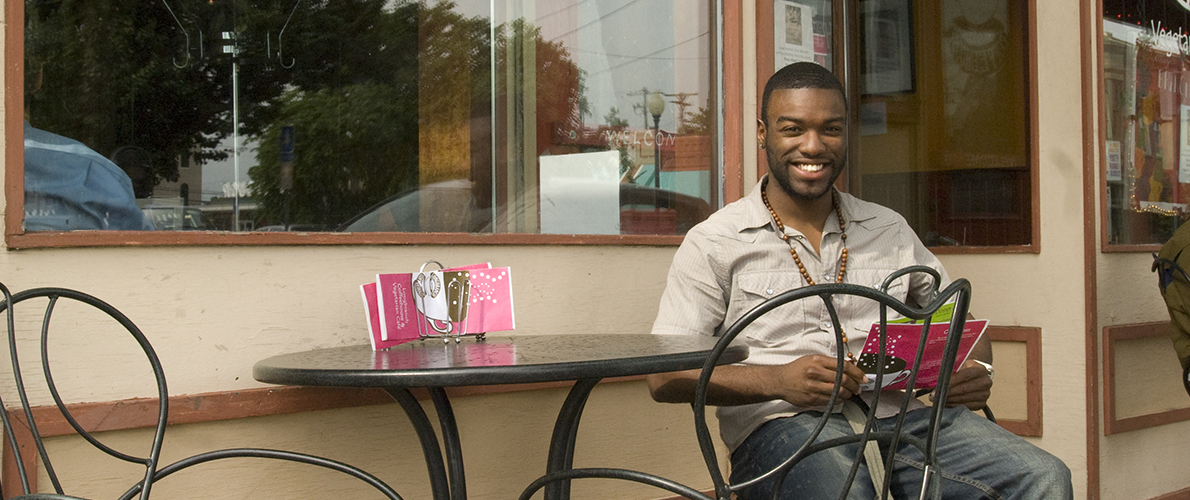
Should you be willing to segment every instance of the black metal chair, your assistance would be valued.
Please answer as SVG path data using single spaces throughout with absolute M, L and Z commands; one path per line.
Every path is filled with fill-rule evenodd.
M 308 464 L 340 472 L 359 479 L 376 490 L 385 498 L 400 500 L 400 496 L 380 479 L 358 468 L 338 461 L 301 453 L 259 448 L 233 448 L 202 453 L 160 467 L 160 455 L 166 428 L 169 400 L 162 366 L 147 338 L 131 320 L 111 305 L 89 294 L 63 288 L 36 288 L 12 294 L 4 285 L 0 284 L 4 300 L 0 308 L 6 312 L 8 345 L 11 357 L 15 392 L 19 397 L 24 420 L 16 423 L 0 400 L 0 412 L 10 449 L 5 451 L 13 454 L 24 494 L 13 498 L 23 500 L 46 499 L 79 499 L 65 494 L 38 429 L 24 379 L 21 374 L 14 311 L 17 304 L 40 298 L 48 299 L 40 325 L 40 346 L 41 366 L 47 388 L 61 414 L 77 434 L 99 450 L 114 458 L 143 466 L 145 475 L 118 498 L 124 500 L 133 498 L 148 499 L 154 483 L 178 471 L 203 463 L 231 458 L 265 458 Z M 159 408 L 153 437 L 144 456 L 134 456 L 114 450 L 84 429 L 72 414 L 60 395 L 49 365 L 48 341 L 51 319 L 58 303 L 63 298 L 92 307 L 114 320 L 136 340 L 147 359 L 155 378 Z M 31 435 L 45 472 L 53 486 L 54 494 L 30 492 L 30 474 L 36 472 L 26 470 L 16 432 L 26 432 Z
M 916 394 L 906 390 L 893 431 L 874 431 L 876 404 L 867 409 L 863 432 L 851 436 L 816 442 L 831 413 L 825 412 L 808 440 L 791 456 L 778 466 L 759 476 L 734 484 L 728 483 L 721 473 L 712 435 L 707 424 L 706 399 L 710 380 L 716 365 L 716 360 L 742 331 L 761 316 L 782 305 L 815 296 L 822 300 L 833 322 L 838 358 L 834 390 L 826 407 L 834 407 L 839 401 L 845 355 L 842 331 L 834 303 L 835 296 L 852 296 L 874 301 L 880 305 L 880 351 L 877 358 L 876 387 L 882 386 L 884 380 L 886 329 L 890 309 L 905 317 L 924 322 L 923 341 L 933 317 L 947 303 L 954 304 L 941 366 L 954 366 L 969 307 L 971 287 L 966 279 L 956 280 L 939 292 L 940 275 L 934 269 L 923 266 L 913 266 L 893 272 L 879 289 L 850 284 L 820 284 L 787 291 L 763 302 L 745 314 L 724 332 L 702 369 L 692 404 L 697 438 L 715 490 L 714 498 L 696 489 L 656 475 L 632 470 L 612 468 L 577 468 L 549 473 L 537 479 L 526 488 L 520 498 L 527 500 L 545 485 L 587 478 L 619 479 L 654 486 L 689 499 L 700 500 L 729 500 L 740 490 L 769 479 L 776 479 L 771 498 L 777 500 L 783 481 L 791 469 L 807 456 L 829 448 L 857 443 L 859 451 L 852 465 L 850 478 L 839 497 L 845 499 L 863 458 L 863 452 L 868 442 L 875 441 L 892 450 L 905 443 L 918 448 L 925 458 L 922 498 L 926 498 L 938 469 L 936 436 L 941 424 L 951 374 L 950 370 L 940 370 L 927 438 L 922 440 L 901 432 L 909 402 Z M 922 307 L 911 306 L 884 292 L 893 281 L 910 273 L 925 273 L 933 278 L 933 300 Z M 885 459 L 885 474 L 879 498 L 888 498 L 893 458 L 891 453 Z M 917 377 L 925 341 L 913 362 L 907 385 L 913 387 Z

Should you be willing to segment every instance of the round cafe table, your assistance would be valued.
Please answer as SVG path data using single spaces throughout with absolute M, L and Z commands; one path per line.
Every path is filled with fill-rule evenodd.
M 433 495 L 436 500 L 461 500 L 466 498 L 465 475 L 457 425 L 444 387 L 576 381 L 557 416 L 548 456 L 547 473 L 571 468 L 580 415 L 591 391 L 601 378 L 631 376 L 701 368 L 717 339 L 706 336 L 632 334 L 488 335 L 483 341 L 465 337 L 459 342 L 434 339 L 418 340 L 375 352 L 368 345 L 328 348 L 279 355 L 259 361 L 253 368 L 253 377 L 260 382 L 298 386 L 381 387 L 401 405 L 418 434 L 429 471 Z M 428 388 L 437 412 L 441 430 L 441 446 L 438 436 L 410 388 Z M 733 344 L 717 361 L 721 364 L 737 363 L 747 357 L 747 347 Z M 546 498 L 564 500 L 569 497 L 569 484 L 561 482 L 546 489 Z

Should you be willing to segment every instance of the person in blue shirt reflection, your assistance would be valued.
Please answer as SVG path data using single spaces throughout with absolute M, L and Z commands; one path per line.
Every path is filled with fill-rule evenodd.
M 111 161 L 78 141 L 35 128 L 26 121 L 24 125 L 24 151 L 25 177 L 24 230 L 29 231 L 105 230 L 155 230 L 152 222 L 137 205 L 131 181 L 128 175 Z

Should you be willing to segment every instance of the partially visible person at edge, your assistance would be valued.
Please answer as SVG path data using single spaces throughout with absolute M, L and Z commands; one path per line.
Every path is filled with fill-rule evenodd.
M 813 63 L 797 63 L 781 69 L 765 84 L 757 140 L 766 153 L 769 172 L 746 197 L 725 207 L 691 230 L 675 254 L 652 333 L 720 335 L 745 312 L 773 295 L 809 284 L 838 281 L 878 287 L 890 272 L 915 264 L 938 269 L 946 286 L 950 281 L 940 262 L 927 250 L 900 215 L 832 188 L 847 163 L 847 105 L 842 85 L 832 73 Z M 755 477 L 791 456 L 818 423 L 835 382 L 836 350 L 831 322 L 821 302 L 799 301 L 781 307 L 763 316 L 740 335 L 751 353 L 745 362 L 715 369 L 707 402 L 718 407 L 721 436 L 731 451 L 731 477 L 734 483 Z M 953 376 L 939 439 L 940 497 L 950 499 L 1072 499 L 1071 472 L 1062 461 L 970 410 L 985 408 L 992 384 L 991 351 L 985 338 Z M 837 498 L 856 454 L 855 444 L 814 454 L 791 470 L 779 499 Z M 922 482 L 922 456 L 915 447 L 899 446 L 889 486 L 894 498 L 917 498 Z M 879 319 L 876 305 L 840 300 L 837 308 L 844 328 L 847 353 L 856 353 L 863 346 L 869 326 Z M 654 400 L 666 402 L 690 402 L 698 375 L 698 370 L 648 376 L 647 381 Z M 888 293 L 921 304 L 927 302 L 931 278 L 919 273 L 898 279 Z M 858 394 L 870 403 L 877 396 L 859 391 L 866 374 L 848 360 L 839 397 L 846 399 Z M 877 431 L 893 428 L 901 392 L 879 395 Z M 924 437 L 930 414 L 924 404 L 914 400 L 903 428 Z M 871 500 L 876 493 L 864 462 L 847 498 Z M 819 440 L 854 434 L 850 423 L 836 408 Z M 740 491 L 740 500 L 768 498 L 771 479 Z
M 78 141 L 35 128 L 26 121 L 24 125 L 24 153 L 25 175 L 24 230 L 29 231 L 113 230 L 155 230 L 152 222 L 137 205 L 130 177 L 114 163 Z
M 1183 370 L 1183 383 L 1190 394 L 1190 275 L 1187 270 L 1190 269 L 1190 251 L 1186 251 L 1190 244 L 1190 224 L 1183 223 L 1163 246 L 1156 256 L 1153 269 L 1159 273 L 1159 290 L 1166 303 L 1171 322 L 1170 334 L 1174 350 Z

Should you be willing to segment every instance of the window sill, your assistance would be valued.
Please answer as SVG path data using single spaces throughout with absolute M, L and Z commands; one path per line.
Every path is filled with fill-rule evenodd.
M 165 231 L 157 232 L 123 231 L 76 231 L 72 232 L 42 232 L 7 234 L 4 242 L 10 250 L 44 248 L 89 247 L 199 246 L 238 246 L 269 245 L 292 246 L 323 245 L 588 245 L 619 245 L 678 246 L 683 240 L 683 235 L 578 235 L 542 234 L 396 233 L 357 233 L 295 232 L 291 233 L 198 231 L 184 232 Z

